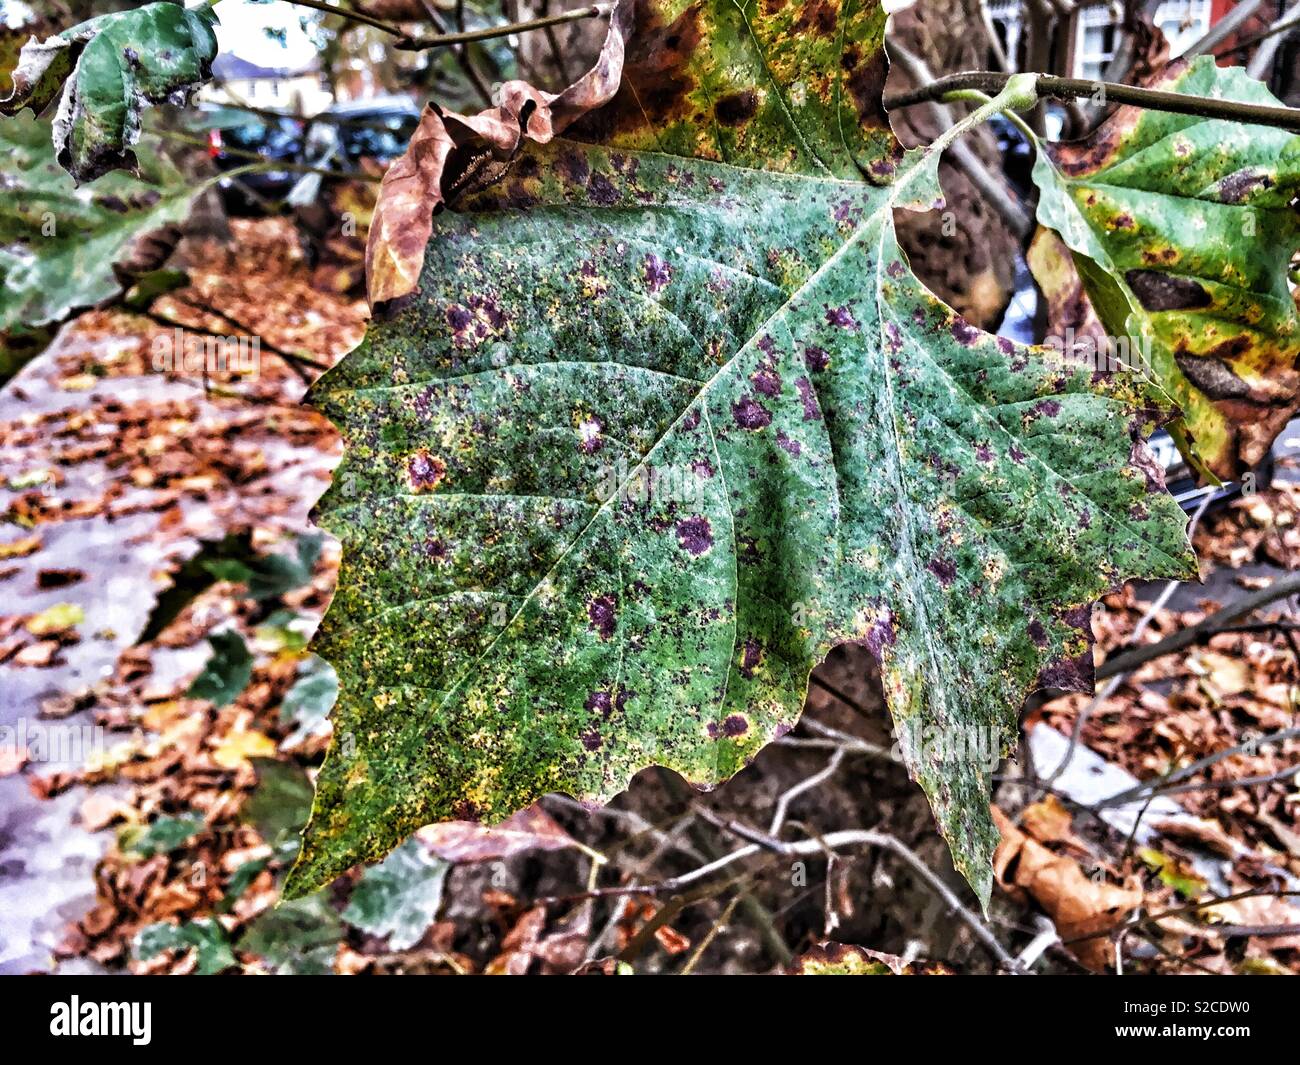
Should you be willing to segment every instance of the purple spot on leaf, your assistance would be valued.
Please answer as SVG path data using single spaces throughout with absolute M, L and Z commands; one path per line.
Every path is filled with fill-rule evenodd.
M 676 532 L 679 544 L 682 549 L 697 557 L 709 550 L 713 543 L 710 524 L 707 518 L 700 516 L 694 516 L 680 521 L 676 528 Z
M 771 413 L 751 397 L 745 396 L 732 405 L 733 418 L 737 425 L 747 430 L 759 430 L 770 424 L 772 419 Z
M 614 596 L 606 595 L 593 599 L 588 605 L 588 615 L 590 627 L 598 633 L 602 639 L 610 639 L 616 630 L 616 600 Z

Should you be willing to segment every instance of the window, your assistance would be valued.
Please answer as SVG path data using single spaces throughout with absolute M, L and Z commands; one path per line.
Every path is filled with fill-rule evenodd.
M 1005 54 L 1013 65 L 1018 64 L 1021 38 L 1023 31 L 1023 19 L 1020 2 L 988 4 L 988 16 Z
M 1207 33 L 1210 27 L 1211 5 L 1210 0 L 1163 0 L 1156 9 L 1153 20 L 1157 28 L 1161 30 L 1169 41 L 1171 57 L 1177 57 Z
M 1090 6 L 1082 9 L 1077 21 L 1074 62 L 1074 76 L 1090 80 L 1101 80 L 1107 66 L 1115 53 L 1119 35 L 1119 14 L 1108 4 Z

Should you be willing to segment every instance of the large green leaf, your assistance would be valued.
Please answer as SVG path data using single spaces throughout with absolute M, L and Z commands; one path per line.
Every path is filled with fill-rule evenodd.
M 0 103 L 0 114 L 12 115 L 29 106 L 37 115 L 63 90 L 52 126 L 58 161 L 79 181 L 89 181 L 113 169 L 135 167 L 136 159 L 131 147 L 139 141 L 143 108 L 194 88 L 209 78 L 217 51 L 215 11 L 208 7 L 189 9 L 177 3 L 158 2 L 131 10 L 101 15 L 43 41 L 33 37 L 22 49 L 18 65 L 12 73 L 13 92 Z
M 188 185 L 174 167 L 148 147 L 140 148 L 138 177 L 114 172 L 79 190 L 55 162 L 49 123 L 21 116 L 0 122 L 0 149 L 5 161 L 0 190 L 0 383 L 8 379 L 41 345 L 20 345 L 16 340 L 49 330 L 74 312 L 118 295 L 123 287 L 112 266 L 129 256 L 135 238 L 157 227 L 183 219 L 202 186 Z
M 1153 382 L 1183 408 L 1186 431 L 1199 458 L 1217 475 L 1230 478 L 1257 465 L 1300 404 L 1300 322 L 1286 276 L 1291 257 L 1300 246 L 1300 222 L 1291 203 L 1300 191 L 1300 136 L 1271 128 L 1123 107 L 1084 141 L 1049 145 L 1036 162 L 1033 177 L 1041 190 L 1038 219 L 1059 234 L 1071 249 L 1100 316 L 1112 335 L 1131 337 L 1147 345 Z M 1278 103 L 1265 87 L 1238 68 L 1220 68 L 1207 56 L 1171 67 L 1157 87 L 1174 91 L 1258 103 Z
M 344 546 L 340 583 L 316 645 L 341 677 L 332 743 L 290 892 L 307 892 L 359 860 L 380 857 L 420 824 L 453 817 L 497 821 L 553 789 L 603 802 L 646 765 L 667 765 L 702 787 L 724 780 L 798 719 L 810 668 L 838 643 L 857 640 L 878 657 L 907 762 L 928 796 L 958 866 L 986 900 L 996 833 L 988 814 L 990 762 L 1013 741 L 1020 702 L 1035 685 L 1086 686 L 1092 673 L 1087 604 L 1126 576 L 1187 576 L 1193 569 L 1180 515 L 1138 439 L 1152 421 L 1124 374 L 1106 382 L 1049 368 L 1038 352 L 979 332 L 926 291 L 911 274 L 893 233 L 893 208 L 935 203 L 937 152 L 903 154 L 879 111 L 884 15 L 876 3 L 766 5 L 662 0 L 641 7 L 621 94 L 580 128 L 608 144 L 527 145 L 505 179 L 438 216 L 416 298 L 319 381 L 311 396 L 340 427 L 347 449 L 318 517 Z

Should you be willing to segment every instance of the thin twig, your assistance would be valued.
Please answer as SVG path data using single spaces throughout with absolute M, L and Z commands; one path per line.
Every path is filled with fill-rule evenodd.
M 453 53 L 461 69 L 485 103 L 490 105 L 493 101 L 492 92 L 475 65 L 465 43 L 453 45 Z M 420 0 L 421 5 L 425 10 L 428 18 L 440 35 L 447 35 L 449 26 L 431 0 Z
M 575 21 L 607 16 L 613 8 L 608 4 L 595 4 L 589 7 L 577 9 L 526 21 L 461 32 L 444 32 L 421 38 L 407 38 L 397 43 L 396 48 L 403 50 L 423 50 L 460 45 L 508 36 L 537 29 L 543 29 Z
M 1096 669 L 1097 680 L 1132 672 L 1146 662 L 1181 650 L 1198 642 L 1209 635 L 1213 635 L 1266 605 L 1300 592 L 1300 575 L 1291 575 L 1275 582 L 1268 587 L 1252 593 L 1194 624 L 1173 633 L 1158 642 L 1124 652 L 1109 659 Z
M 825 767 L 783 792 L 779 798 L 768 830 L 770 835 L 776 836 L 784 823 L 791 801 L 798 796 L 820 785 L 837 771 L 846 753 L 844 747 L 839 747 L 834 753 Z
M 289 0 L 290 3 L 340 17 L 350 21 L 370 26 L 404 40 L 410 40 L 410 34 L 396 26 L 358 10 L 341 8 L 318 0 Z
M 784 842 L 736 821 L 725 821 L 701 809 L 700 815 L 718 827 L 744 839 L 752 840 L 752 847 L 745 847 L 733 853 L 731 860 L 754 853 L 760 848 L 785 857 L 796 857 L 827 852 L 850 846 L 869 846 L 888 851 L 903 859 L 960 919 L 969 926 L 977 937 L 1009 972 L 1023 973 L 1019 963 L 1000 942 L 980 916 L 966 907 L 947 884 L 913 851 L 894 836 L 870 830 L 844 830 L 827 834 L 821 838 L 792 842 Z
M 1092 804 L 1091 809 L 1098 810 L 1122 806 L 1144 796 L 1154 788 L 1165 794 L 1181 793 L 1172 787 L 1196 773 L 1232 756 L 1249 751 L 1253 752 L 1258 746 L 1277 744 L 1300 736 L 1300 727 L 1295 727 L 1252 738 L 1242 743 L 1208 755 L 1180 769 L 1151 780 L 1145 781 L 1116 794 Z M 1221 782 L 1228 787 L 1244 786 L 1248 781 Z M 1300 772 L 1299 765 L 1283 772 Z M 1267 782 L 1262 779 L 1254 782 Z
M 1086 99 L 1102 94 L 1108 103 L 1126 104 L 1165 112 L 1269 126 L 1300 132 L 1300 109 L 1212 98 L 1117 83 L 1046 75 L 1038 75 L 1037 82 L 1038 95 L 1066 99 Z M 971 71 L 950 74 L 918 87 L 886 97 L 884 105 L 891 110 L 923 103 L 933 103 L 953 91 L 973 89 L 988 93 L 999 92 L 1013 75 L 990 71 Z

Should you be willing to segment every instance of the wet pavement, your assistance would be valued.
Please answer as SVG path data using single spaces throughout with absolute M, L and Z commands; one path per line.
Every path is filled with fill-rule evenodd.
M 32 555 L 4 561 L 19 571 L 0 582 L 0 615 L 36 613 L 56 604 L 73 603 L 84 610 L 80 641 L 63 648 L 55 663 L 45 669 L 0 663 L 0 743 L 24 742 L 33 758 L 25 772 L 0 778 L 0 974 L 55 970 L 52 953 L 68 924 L 88 911 L 94 897 L 93 870 L 111 837 L 111 829 L 92 834 L 80 824 L 78 813 L 89 792 L 79 786 L 43 801 L 30 790 L 31 778 L 80 767 L 131 737 L 95 727 L 91 708 L 54 718 L 47 711 L 64 712 L 68 697 L 86 694 L 112 676 L 118 658 L 140 637 L 169 571 L 199 550 L 199 538 L 219 538 L 241 506 L 238 500 L 221 504 L 181 498 L 182 527 L 164 534 L 156 508 L 114 516 L 102 514 L 40 523 L 41 548 Z M 66 330 L 53 347 L 0 392 L 0 424 L 13 425 L 43 413 L 87 410 L 110 398 L 116 402 L 198 400 L 202 418 L 219 421 L 230 412 L 206 401 L 199 386 L 158 376 L 102 378 L 91 390 L 69 392 L 48 380 L 60 356 L 103 357 L 107 347 Z M 336 459 L 311 447 L 294 447 L 282 441 L 273 448 L 263 445 L 281 497 L 290 497 L 291 505 L 279 519 L 287 529 L 307 529 L 307 510 L 324 487 L 323 474 Z M 67 479 L 51 492 L 70 500 L 97 498 L 110 481 L 121 481 L 124 474 L 100 458 L 58 467 Z M 187 648 L 155 651 L 150 684 L 155 687 L 178 686 L 199 670 L 209 654 L 206 643 Z M 9 479 L 49 464 L 50 443 L 39 440 L 29 447 L 0 448 L 0 511 L 23 492 L 10 490 Z M 42 590 L 37 587 L 37 569 L 82 569 L 87 578 L 75 584 Z M 150 503 L 149 490 L 130 488 L 115 500 L 115 510 L 129 511 L 133 502 Z M 9 525 L 0 531 L 0 541 L 9 542 L 29 532 Z M 88 962 L 58 965 L 58 971 L 88 971 Z

